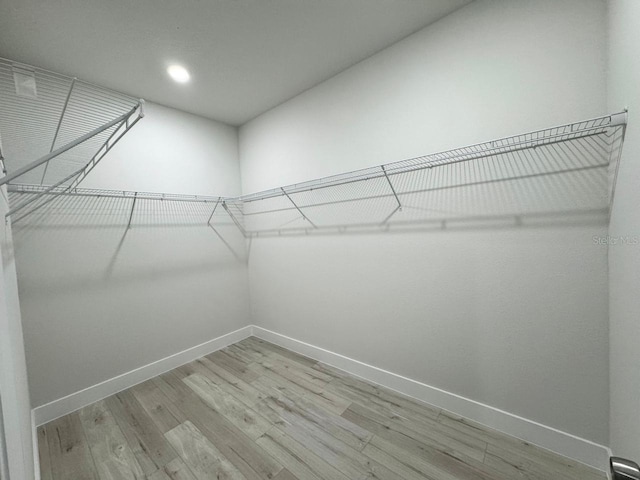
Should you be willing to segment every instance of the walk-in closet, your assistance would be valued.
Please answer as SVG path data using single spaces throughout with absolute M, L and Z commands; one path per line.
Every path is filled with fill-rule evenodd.
M 136 2 L 1 0 L 0 11 L 0 256 L 0 480 L 640 480 L 640 119 L 640 3 L 636 0 L 297 0 L 140 1 Z

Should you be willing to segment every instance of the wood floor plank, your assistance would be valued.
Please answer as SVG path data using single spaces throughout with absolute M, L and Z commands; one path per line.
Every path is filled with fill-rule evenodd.
M 196 478 L 186 464 L 182 460 L 181 458 L 176 458 L 147 478 L 150 480 L 196 480 Z
M 481 462 L 443 446 L 439 447 L 423 443 L 412 438 L 401 432 L 378 423 L 366 416 L 362 415 L 350 407 L 342 416 L 374 433 L 370 443 L 380 448 L 385 449 L 378 441 L 383 440 L 385 445 L 392 444 L 401 449 L 406 458 L 413 456 L 428 463 L 437 469 L 450 473 L 461 480 L 481 479 L 492 480 L 507 478 L 502 475 L 498 475 Z
M 136 480 L 146 478 L 123 434 L 104 401 L 100 401 L 83 408 L 78 412 L 97 471 L 101 480 Z
M 82 426 L 78 413 L 76 412 L 54 420 L 46 425 L 46 433 L 48 441 L 52 476 L 53 480 L 99 480 L 98 476 Z
M 41 480 L 52 480 L 51 462 L 50 461 L 49 448 L 46 430 L 43 425 L 37 428 L 38 446 L 38 450 L 40 469 L 40 476 Z
M 459 441 L 430 428 L 428 425 L 422 428 L 410 426 L 410 422 L 400 421 L 395 418 L 388 418 L 362 406 L 357 403 L 353 403 L 349 408 L 352 411 L 374 422 L 382 427 L 410 438 L 422 444 L 427 445 L 455 456 L 461 456 L 461 458 L 472 458 L 481 462 L 483 461 L 487 445 L 486 443 L 482 442 L 475 444 Z
M 396 474 L 372 459 L 366 456 L 356 449 L 338 440 L 317 424 L 303 420 L 299 417 L 294 417 L 278 426 L 278 429 L 340 471 L 350 479 L 377 478 L 383 480 L 396 480 Z M 275 401 L 271 399 L 264 405 L 275 405 Z M 284 415 L 286 419 L 287 414 L 285 409 Z
M 300 363 L 289 356 L 284 356 L 280 353 L 270 350 L 264 350 L 264 354 L 262 358 L 253 362 L 246 363 L 247 366 L 253 363 L 258 363 L 264 366 L 275 363 L 280 367 L 290 372 L 290 373 L 307 381 L 318 385 L 322 387 L 335 378 L 332 375 L 326 374 L 322 370 L 313 368 L 304 362 Z
M 602 472 L 596 470 L 578 462 L 524 441 L 489 428 L 467 419 L 443 410 L 438 421 L 443 424 L 462 433 L 468 437 L 484 439 L 488 444 L 506 452 L 520 456 L 534 464 L 546 465 L 556 471 L 574 472 L 575 477 L 587 480 L 603 480 Z M 495 453 L 496 449 L 490 449 Z
M 335 393 L 325 389 L 319 391 L 310 391 L 272 371 L 265 369 L 260 370 L 263 374 L 251 384 L 258 389 L 267 395 L 273 395 L 274 390 L 284 394 L 289 394 L 286 392 L 304 397 L 308 399 L 319 407 L 337 415 L 341 415 L 351 403 L 351 401 Z M 261 365 L 255 364 L 257 368 L 263 368 Z
M 303 397 L 282 395 L 278 397 L 269 397 L 254 407 L 274 423 L 283 422 L 313 425 L 324 430 L 338 440 L 354 448 L 361 450 L 371 438 L 372 434 L 368 431 L 350 422 L 343 417 L 322 411 Z
M 178 410 L 172 407 L 170 402 L 164 393 L 152 382 L 152 381 L 148 381 L 135 386 L 130 390 L 159 430 L 163 434 L 187 420 Z
M 370 443 L 364 448 L 363 453 L 381 463 L 397 474 L 399 478 L 406 480 L 457 480 L 454 476 L 446 472 L 442 472 L 417 458 L 404 455 L 401 449 L 397 449 L 394 454 L 390 453 L 388 449 L 382 449 Z
M 438 422 L 452 429 L 454 429 L 469 437 L 481 439 L 490 444 L 507 448 L 526 449 L 529 445 L 521 440 L 504 434 L 444 410 L 442 410 L 438 418 Z
M 413 415 L 406 416 L 391 409 L 381 408 L 377 406 L 369 404 L 367 408 L 367 416 L 384 425 L 392 426 L 401 431 L 413 432 L 414 438 L 418 439 L 429 436 L 432 440 L 464 453 L 479 460 L 482 460 L 487 446 L 487 442 L 480 439 L 466 435 L 457 430 L 429 418 Z M 361 404 L 355 401 L 351 406 L 356 409 Z
M 269 359 L 260 362 L 252 364 L 247 367 L 258 375 L 268 375 L 266 372 L 277 375 L 283 378 L 305 390 L 319 395 L 324 389 L 327 384 L 325 381 L 320 384 L 316 382 L 312 382 L 300 376 L 286 368 L 280 364 Z
M 266 369 L 261 364 L 252 364 L 250 368 L 259 373 L 261 377 L 266 377 L 271 379 L 278 385 L 278 389 L 283 391 L 288 390 L 294 393 L 308 398 L 329 411 L 333 413 L 340 414 L 350 405 L 351 401 L 330 390 L 324 388 L 320 388 L 307 382 L 292 381 L 274 370 Z M 263 389 L 263 380 L 259 377 L 252 383 L 256 388 Z M 265 393 L 271 394 L 272 387 L 266 387 Z
M 367 397 L 372 401 L 377 401 L 380 403 L 404 412 L 407 415 L 412 415 L 418 417 L 425 417 L 436 421 L 440 414 L 440 409 L 434 407 L 410 398 L 399 393 L 381 386 L 373 384 L 352 376 L 347 375 L 340 378 L 335 378 L 329 385 L 339 387 L 342 389 L 350 391 L 353 395 L 357 395 Z
M 463 443 L 469 447 L 484 451 L 487 443 L 487 439 L 480 437 L 473 437 L 439 421 L 440 417 L 440 410 L 418 402 L 414 402 L 410 399 L 394 392 L 378 387 L 373 388 L 364 381 L 332 367 L 319 363 L 315 367 L 333 375 L 335 380 L 327 389 L 336 392 L 388 418 L 401 424 L 407 428 L 428 434 L 433 433 L 443 440 Z M 406 402 L 415 403 L 410 409 L 406 409 Z M 384 395 L 379 395 L 383 390 L 387 390 Z
M 202 361 L 203 359 L 211 363 L 213 363 L 206 357 L 202 357 L 202 358 L 188 363 L 177 368 L 172 371 L 175 375 L 183 379 L 195 373 L 200 374 L 208 378 L 217 384 L 222 382 L 222 378 L 207 367 Z
M 365 395 L 369 395 L 398 408 L 414 412 L 418 415 L 436 420 L 439 416 L 441 409 L 412 398 L 395 391 L 373 383 L 332 366 L 318 362 L 313 368 L 333 377 L 333 384 L 340 385 L 351 390 Z
M 248 359 L 249 363 L 258 361 L 265 357 L 265 355 L 262 350 L 257 350 L 248 338 L 244 340 L 236 343 L 231 346 L 235 351 L 242 350 L 242 356 Z M 237 354 L 235 358 L 238 358 Z
M 242 380 L 229 371 L 212 362 L 208 358 L 204 357 L 197 361 L 214 373 L 220 380 L 219 387 L 225 391 L 238 399 L 250 408 L 265 398 L 265 394 L 250 384 Z
M 166 433 L 165 436 L 180 456 L 186 465 L 190 468 L 197 480 L 208 480 L 212 479 L 227 480 L 245 480 L 245 478 L 239 470 L 230 462 L 223 455 L 191 422 L 187 421 Z
M 104 480 L 127 479 L 167 480 L 197 480 L 218 478 L 256 480 L 557 480 L 606 480 L 602 472 L 401 394 L 257 338 L 251 337 L 124 391 L 37 430 L 42 480 Z
M 106 404 L 118 424 L 129 444 L 144 473 L 148 475 L 163 467 L 178 456 L 164 437 L 153 421 L 138 402 L 131 391 L 123 391 L 106 399 Z
M 272 480 L 301 480 L 286 469 L 284 469 Z
M 504 473 L 515 479 L 522 478 L 534 480 L 545 480 L 551 478 L 562 480 L 596 480 L 598 477 L 598 473 L 594 471 L 590 472 L 583 469 L 570 466 L 556 462 L 545 462 L 535 461 L 525 455 L 509 449 L 505 449 L 494 445 L 489 445 L 485 456 L 484 463 L 488 466 Z
M 249 352 L 242 348 L 239 348 L 237 344 L 233 344 L 222 349 L 223 352 L 230 356 L 238 361 L 248 364 L 253 363 L 260 356 L 253 355 Z
M 286 434 L 274 427 L 258 439 L 256 441 L 258 445 L 268 452 L 275 458 L 286 468 L 301 479 L 318 480 L 316 479 L 333 480 L 349 480 L 346 476 L 298 442 L 290 438 Z
M 427 478 L 438 480 L 509 480 L 509 478 L 496 472 L 489 474 L 481 469 L 477 469 L 462 463 L 457 459 L 450 457 L 443 453 L 426 448 L 424 452 L 409 451 L 394 441 L 389 441 L 375 435 L 364 450 L 364 454 L 374 455 L 371 447 L 375 447 L 380 450 L 395 458 L 402 464 L 420 473 Z
M 269 480 L 282 470 L 282 465 L 265 452 L 249 437 L 244 434 L 231 423 L 219 414 L 210 408 L 181 380 L 176 376 L 169 373 L 162 375 L 162 383 L 169 394 L 174 396 L 176 405 L 202 433 L 213 444 L 219 449 L 226 458 L 238 468 L 248 480 Z
M 209 379 L 196 373 L 182 380 L 199 395 L 209 407 L 223 416 L 251 438 L 256 439 L 272 427 L 272 423 L 259 414 L 245 405 L 234 397 L 226 393 L 222 390 Z
M 233 358 L 221 351 L 218 351 L 206 356 L 207 358 L 221 367 L 226 369 L 245 382 L 250 383 L 257 378 L 257 374 L 249 369 L 247 365 Z
M 310 358 L 266 341 L 253 336 L 244 340 L 242 343 L 250 345 L 256 350 L 262 352 L 269 351 L 273 352 L 297 362 L 298 363 L 312 368 L 317 362 L 316 360 Z
M 147 476 L 147 480 L 171 480 L 171 477 L 169 477 L 163 466 L 163 469 L 159 469 L 157 470 L 152 474 Z

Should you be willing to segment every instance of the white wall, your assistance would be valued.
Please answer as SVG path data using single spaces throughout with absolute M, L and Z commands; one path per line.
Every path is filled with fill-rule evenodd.
M 169 193 L 226 196 L 237 195 L 240 191 L 237 132 L 236 128 L 167 107 L 147 102 L 145 108 L 146 115 L 125 138 L 118 143 L 105 159 L 83 183 L 82 187 Z
M 24 345 L 18 294 L 13 243 L 10 224 L 0 220 L 0 252 L 2 259 L 0 266 L 0 395 L 1 401 L 0 424 L 5 435 L 7 452 L 5 470 L 7 467 L 11 479 L 28 480 L 34 478 L 33 451 L 32 447 L 33 443 L 31 423 L 31 415 Z M 4 219 L 8 206 L 5 186 L 0 191 L 0 218 Z M 0 447 L 4 444 L 0 438 Z M 0 473 L 7 474 L 1 468 Z M 4 457 L 0 462 L 4 464 Z M 4 456 L 2 451 L 0 456 Z
M 625 245 L 619 242 L 609 247 L 610 297 L 610 362 L 611 408 L 610 426 L 611 446 L 615 455 L 624 456 L 640 461 L 640 420 L 639 413 L 640 385 L 640 294 L 640 244 Z M 637 189 L 640 183 L 640 3 L 636 0 L 611 0 L 609 4 L 609 58 L 608 97 L 610 109 L 629 108 L 629 121 L 619 174 L 614 207 L 611 218 L 610 234 L 613 238 L 629 236 L 632 241 L 640 236 L 640 194 Z
M 592 236 L 606 234 L 605 224 L 586 226 L 541 226 L 537 228 L 404 234 L 257 239 L 252 242 L 249 270 L 253 320 L 255 324 L 602 444 L 608 443 L 608 352 L 606 247 L 593 245 Z M 479 0 L 248 123 L 240 129 L 241 167 L 244 193 L 396 160 L 607 113 L 605 88 L 606 4 L 599 0 Z
M 16 224 L 14 234 L 32 404 L 36 407 L 235 330 L 249 324 L 247 264 L 238 260 L 205 222 L 213 205 L 206 206 L 204 219 L 198 205 L 164 202 L 159 205 L 141 201 L 136 204 L 134 227 L 126 231 L 132 200 L 86 199 L 72 197 L 51 204 L 45 214 L 37 213 Z M 240 182 L 237 155 L 237 130 L 231 127 L 156 105 L 148 105 L 147 115 L 88 178 L 84 186 L 173 193 L 238 195 Z

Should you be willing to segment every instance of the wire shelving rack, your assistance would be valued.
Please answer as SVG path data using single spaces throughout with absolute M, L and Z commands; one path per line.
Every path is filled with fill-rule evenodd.
M 234 225 L 246 237 L 323 232 L 344 232 L 350 229 L 376 230 L 405 225 L 435 223 L 444 226 L 450 222 L 472 219 L 521 218 L 528 215 L 574 213 L 608 213 L 615 194 L 615 183 L 627 120 L 627 111 L 459 148 L 232 198 L 81 189 L 78 185 L 120 138 L 130 130 L 143 115 L 143 101 L 62 75 L 0 59 L 0 122 L 1 146 L 9 172 L 0 182 L 9 183 L 11 209 L 7 215 L 15 224 L 50 203 L 37 217 L 69 218 L 69 207 L 79 216 L 92 198 L 118 198 L 119 221 L 126 220 L 127 229 L 133 225 L 152 225 L 153 212 L 162 212 L 167 205 L 183 204 L 182 215 L 195 225 Z M 175 219 L 179 210 L 171 210 L 168 214 Z M 19 177 L 22 184 L 13 183 Z
M 39 68 L 0 58 L 0 157 L 5 175 L 0 181 L 0 185 L 18 180 L 23 183 L 45 186 L 39 194 L 31 197 L 28 204 L 14 205 L 10 213 L 14 214 L 28 207 L 25 211 L 34 211 L 53 198 L 43 193 L 53 192 L 62 193 L 58 188 L 71 189 L 77 187 L 87 175 L 125 134 L 144 116 L 144 101 L 84 81 Z
M 445 224 L 450 221 L 483 218 L 519 217 L 536 214 L 607 212 L 614 197 L 616 174 L 626 126 L 627 112 L 614 114 L 382 165 L 224 200 L 222 205 L 246 237 L 354 229 L 378 229 L 398 225 L 431 222 Z

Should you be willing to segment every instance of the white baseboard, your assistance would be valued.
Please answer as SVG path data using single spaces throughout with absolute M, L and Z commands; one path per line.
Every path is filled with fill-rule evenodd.
M 608 465 L 610 452 L 608 448 L 590 441 L 516 415 L 381 369 L 324 349 L 253 325 L 253 335 L 296 352 L 421 401 L 464 417 L 491 428 L 526 441 L 593 467 L 604 472 L 608 471 Z
M 428 385 L 324 349 L 257 326 L 250 325 L 230 333 L 149 364 L 33 409 L 32 414 L 34 426 L 38 426 L 75 411 L 85 406 L 114 394 L 253 335 L 298 353 L 330 365 L 367 380 L 429 404 L 449 411 L 484 425 L 573 459 L 607 473 L 610 452 L 607 447 L 516 415 Z
M 252 326 L 247 326 L 240 329 L 208 341 L 118 376 L 33 409 L 32 415 L 35 425 L 39 426 L 55 419 L 73 412 L 83 407 L 178 367 L 201 357 L 251 336 L 252 332 Z

